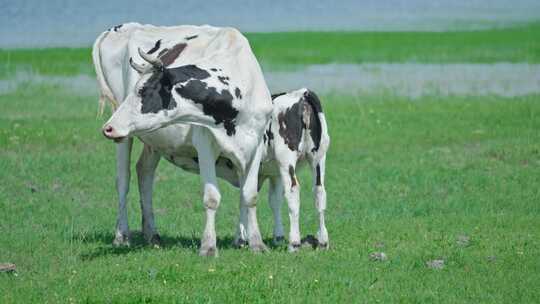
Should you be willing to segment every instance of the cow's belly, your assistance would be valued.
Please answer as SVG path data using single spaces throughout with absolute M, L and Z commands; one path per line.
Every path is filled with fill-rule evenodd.
M 178 124 L 163 128 L 139 137 L 144 143 L 149 145 L 154 149 L 168 161 L 178 167 L 190 173 L 199 174 L 198 154 L 191 141 L 191 126 L 187 125 Z M 239 187 L 238 175 L 232 161 L 222 156 L 220 156 L 216 162 L 216 175 L 221 178 L 227 181 L 235 187 Z

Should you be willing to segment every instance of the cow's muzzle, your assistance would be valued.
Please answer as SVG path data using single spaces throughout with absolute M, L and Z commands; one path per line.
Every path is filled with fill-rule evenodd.
M 111 139 L 118 143 L 119 142 L 120 142 L 126 137 L 124 136 L 119 134 L 113 126 L 108 124 L 103 127 L 102 132 L 105 137 L 109 139 Z

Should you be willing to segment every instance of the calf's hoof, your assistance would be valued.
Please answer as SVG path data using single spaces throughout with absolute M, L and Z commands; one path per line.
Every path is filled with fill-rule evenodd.
M 218 251 L 216 247 L 201 247 L 199 251 L 199 255 L 201 256 L 208 257 L 218 257 Z
M 288 247 L 288 252 L 293 253 L 297 252 L 299 251 L 301 247 L 301 243 L 290 243 Z
M 118 247 L 129 247 L 130 245 L 130 241 L 129 234 L 117 234 L 114 240 L 113 241 L 113 246 Z
M 329 243 L 323 243 L 319 242 L 318 245 L 318 247 L 316 248 L 323 250 L 328 250 L 329 248 Z

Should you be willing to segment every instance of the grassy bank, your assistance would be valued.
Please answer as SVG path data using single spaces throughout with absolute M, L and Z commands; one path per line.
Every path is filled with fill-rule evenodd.
M 289 68 L 298 65 L 333 63 L 395 62 L 440 63 L 473 63 L 518 62 L 540 63 L 540 23 L 514 28 L 477 31 L 435 32 L 303 32 L 281 33 L 255 33 L 247 34 L 255 54 L 266 68 Z M 82 73 L 90 74 L 94 72 L 91 63 L 90 48 L 52 48 L 48 49 L 32 49 L 0 50 L 0 77 L 6 77 L 19 69 L 25 69 L 48 75 L 72 75 Z
M 413 102 L 398 98 L 327 96 L 323 98 L 332 137 L 327 169 L 328 219 L 332 249 L 327 252 L 303 250 L 298 254 L 288 254 L 285 247 L 275 248 L 268 254 L 258 255 L 229 247 L 237 216 L 238 192 L 222 182 L 223 198 L 217 222 L 221 258 L 207 259 L 196 256 L 203 223 L 203 209 L 200 197 L 198 176 L 190 175 L 162 161 L 158 170 L 154 202 L 158 227 L 165 242 L 163 249 L 144 248 L 140 235 L 136 234 L 135 247 L 128 249 L 116 249 L 111 246 L 116 206 L 114 184 L 114 144 L 104 139 L 99 131 L 102 121 L 95 119 L 95 97 L 80 97 L 64 94 L 56 88 L 32 87 L 0 97 L 0 167 L 3 171 L 0 191 L 0 261 L 17 264 L 18 276 L 0 273 L 0 303 L 85 302 L 209 302 L 341 302 L 536 303 L 540 301 L 540 292 L 536 286 L 540 280 L 540 192 L 540 106 L 537 96 L 509 99 L 480 97 L 460 98 L 425 98 Z M 303 171 L 301 225 L 304 236 L 316 232 L 317 219 L 309 191 L 310 177 Z M 259 203 L 260 223 L 264 238 L 271 238 L 271 218 L 264 188 Z M 140 229 L 137 188 L 133 177 L 130 194 L 129 215 L 132 229 Z M 446 266 L 442 270 L 429 269 L 424 263 L 434 259 L 443 259 Z M 384 262 L 370 261 L 369 253 L 384 251 L 389 259 Z M 456 243 L 462 234 L 471 238 L 468 244 Z

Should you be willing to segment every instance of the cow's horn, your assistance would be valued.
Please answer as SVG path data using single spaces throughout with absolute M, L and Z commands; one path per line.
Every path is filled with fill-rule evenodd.
M 146 53 L 140 48 L 138 48 L 139 55 L 146 61 L 156 68 L 161 68 L 163 65 L 162 61 L 158 58 L 154 58 Z
M 146 70 L 145 66 L 135 63 L 131 57 L 130 58 L 129 62 L 131 66 L 134 70 L 136 70 L 139 74 L 143 74 Z

